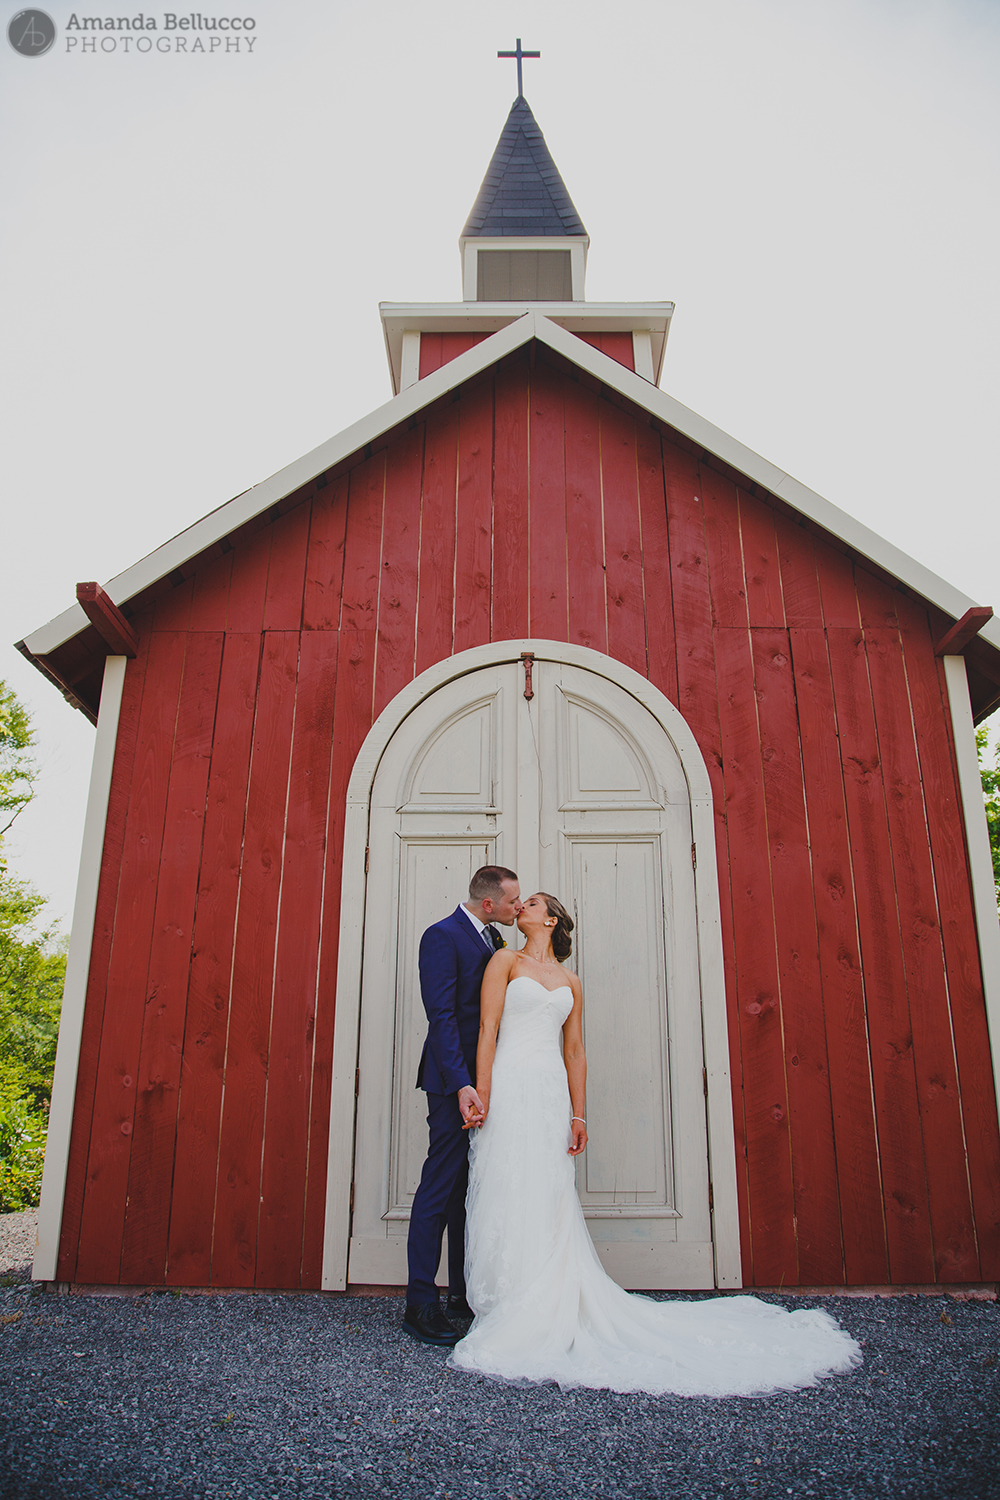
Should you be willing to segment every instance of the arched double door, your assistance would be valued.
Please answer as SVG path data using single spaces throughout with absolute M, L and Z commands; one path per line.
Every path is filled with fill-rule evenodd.
M 622 1285 L 645 1288 L 714 1286 L 703 1008 L 691 790 L 682 757 L 660 721 L 631 693 L 607 676 L 565 661 L 534 659 L 529 684 L 524 663 L 516 658 L 482 666 L 445 683 L 416 702 L 387 740 L 370 791 L 356 1082 L 356 1115 L 347 1278 L 351 1283 L 405 1283 L 407 1221 L 426 1146 L 425 1096 L 413 1086 L 426 1027 L 419 991 L 417 959 L 420 934 L 465 898 L 470 872 L 487 862 L 516 868 L 523 893 L 542 888 L 560 896 L 578 923 L 573 965 L 583 980 L 590 1145 L 578 1163 L 578 1186 L 592 1236 L 606 1268 Z

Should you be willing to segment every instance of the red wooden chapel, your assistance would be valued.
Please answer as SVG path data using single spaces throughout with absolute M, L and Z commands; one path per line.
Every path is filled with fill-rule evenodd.
M 658 389 L 673 304 L 591 303 L 584 298 L 588 237 L 524 98 L 517 98 L 461 238 L 462 301 L 381 307 L 394 395 L 386 406 L 217 510 L 26 638 L 20 649 L 98 728 L 58 1060 L 34 1277 L 57 1283 L 306 1289 L 395 1282 L 406 1203 L 412 1085 L 407 1060 L 420 1035 L 407 925 L 453 909 L 477 852 L 515 853 L 521 873 L 547 869 L 532 830 L 550 816 L 566 848 L 562 893 L 582 910 L 589 889 L 572 850 L 611 839 L 663 840 L 654 887 L 635 874 L 628 911 L 650 899 L 665 954 L 643 1021 L 608 1028 L 590 1049 L 593 1091 L 642 1054 L 661 1153 L 647 1170 L 637 1142 L 621 1135 L 626 1193 L 606 1192 L 593 1143 L 587 1219 L 603 1256 L 633 1286 L 959 1285 L 1000 1280 L 1000 1140 L 994 1060 L 1000 1047 L 1000 943 L 972 727 L 1000 703 L 1000 629 L 973 601 Z M 546 682 L 553 683 L 551 759 L 503 801 L 499 770 L 479 802 L 477 747 L 505 740 L 546 728 Z M 579 920 L 592 1014 L 627 982 Z M 537 670 L 535 703 L 522 695 L 525 656 Z M 407 834 L 409 815 L 436 819 L 432 836 Z

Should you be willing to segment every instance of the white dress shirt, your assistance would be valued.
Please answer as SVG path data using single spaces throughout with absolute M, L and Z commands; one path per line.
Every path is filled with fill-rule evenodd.
M 487 924 L 485 924 L 462 903 L 461 909 L 473 926 L 476 933 L 481 936 L 485 931 Z M 484 938 L 484 947 L 488 942 L 492 952 L 493 950 L 493 945 L 489 938 Z

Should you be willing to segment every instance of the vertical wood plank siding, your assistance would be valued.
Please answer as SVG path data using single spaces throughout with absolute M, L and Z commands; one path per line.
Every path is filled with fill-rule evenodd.
M 489 335 L 484 332 L 470 332 L 466 333 L 444 332 L 435 333 L 423 332 L 420 337 L 419 378 L 423 378 L 484 340 Z
M 633 337 L 630 332 L 582 332 L 577 335 L 583 341 L 600 350 L 634 372 L 635 362 Z
M 320 1280 L 345 793 L 352 763 L 373 719 L 415 674 L 450 653 L 495 639 L 536 635 L 590 645 L 643 672 L 682 709 L 706 756 L 715 796 L 745 1278 L 748 1285 L 920 1283 L 1000 1279 L 1000 1145 L 948 715 L 925 609 L 706 464 L 681 440 L 537 350 L 520 352 L 300 496 L 135 617 L 142 651 L 127 669 L 86 1010 L 58 1276 L 80 1282 L 315 1288 Z M 422 364 L 461 352 L 423 340 Z

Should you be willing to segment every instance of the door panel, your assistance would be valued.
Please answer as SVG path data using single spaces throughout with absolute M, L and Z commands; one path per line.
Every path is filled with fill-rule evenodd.
M 602 807 L 653 807 L 657 805 L 652 776 L 618 726 L 590 705 L 560 689 L 556 709 L 565 728 L 560 738 L 570 751 L 561 770 L 562 795 L 560 804 L 564 809 Z
M 504 811 L 514 809 L 515 727 L 503 706 L 514 685 L 515 667 L 491 668 L 439 690 L 404 721 L 382 758 L 372 789 L 359 1051 L 353 1216 L 348 1275 L 351 1282 L 400 1284 L 406 1281 L 406 1235 L 409 1213 L 426 1149 L 426 1095 L 414 1086 L 427 1023 L 419 992 L 418 955 L 420 936 L 427 926 L 450 912 L 467 893 L 470 876 L 483 863 L 506 862 L 511 839 L 499 830 Z
M 624 840 L 610 837 L 598 842 L 574 838 L 570 843 L 573 893 L 579 921 L 577 968 L 585 989 L 584 1036 L 587 1055 L 593 1059 L 588 1104 L 588 1131 L 593 1140 L 579 1161 L 578 1186 L 585 1207 L 639 1205 L 672 1208 L 672 1170 L 669 1119 L 666 1016 L 658 839 Z
M 570 905 L 576 921 L 577 963 L 584 989 L 584 1029 L 588 1060 L 588 1148 L 577 1164 L 578 1191 L 604 1267 L 623 1285 L 644 1288 L 712 1286 L 714 1278 L 708 1186 L 708 1160 L 689 792 L 680 759 L 659 723 L 630 695 L 603 676 L 558 663 L 543 663 L 540 672 L 539 745 L 558 795 L 541 806 L 540 845 L 549 852 L 542 884 Z
M 492 858 L 492 841 L 445 838 L 438 841 L 426 841 L 418 836 L 400 838 L 399 857 L 399 892 L 400 934 L 396 975 L 396 1027 L 392 1095 L 392 1131 L 388 1219 L 407 1220 L 426 1151 L 426 1095 L 414 1086 L 427 1029 L 426 1017 L 419 995 L 418 950 L 421 933 L 441 916 L 441 890 L 466 888 L 473 872 Z
M 525 699 L 523 669 L 518 661 L 473 672 L 428 696 L 399 727 L 381 760 L 372 791 L 362 993 L 355 1187 L 349 1277 L 351 1281 L 404 1283 L 406 1223 L 426 1148 L 425 1097 L 413 1087 L 426 1024 L 419 995 L 417 953 L 421 932 L 464 900 L 470 873 L 482 862 L 504 863 L 518 870 L 524 893 L 540 887 L 560 896 L 578 921 L 573 959 L 584 983 L 590 1146 L 578 1163 L 578 1185 L 594 1241 L 609 1272 L 629 1287 L 701 1287 L 713 1284 L 690 809 L 684 769 L 662 727 L 636 699 L 603 676 L 561 663 L 535 660 L 532 700 Z
M 502 703 L 495 694 L 485 699 L 463 708 L 435 733 L 416 759 L 401 800 L 414 808 L 428 806 L 489 808 L 492 804 L 496 767 L 498 715 L 502 712 Z

